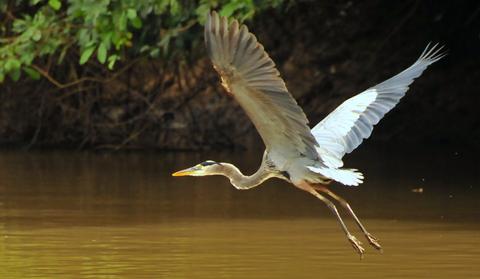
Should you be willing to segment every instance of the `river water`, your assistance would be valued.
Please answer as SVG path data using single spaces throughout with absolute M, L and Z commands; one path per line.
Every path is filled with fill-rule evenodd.
M 247 173 L 256 169 L 262 152 L 182 153 L 130 153 L 110 154 L 62 151 L 0 151 L 0 278 L 450 278 L 480 278 L 480 169 L 476 154 L 442 148 L 395 150 L 391 147 L 366 146 L 349 158 L 346 165 L 361 169 L 366 177 L 364 185 L 352 188 L 332 184 L 331 189 L 348 200 L 369 231 L 379 239 L 384 249 L 383 255 L 367 245 L 362 235 L 344 211 L 340 209 L 350 229 L 365 245 L 367 252 L 362 260 L 355 254 L 332 215 L 322 202 L 280 180 L 271 180 L 257 188 L 247 191 L 237 191 L 222 177 L 195 178 L 191 177 L 172 178 L 170 173 L 208 159 L 233 162 Z

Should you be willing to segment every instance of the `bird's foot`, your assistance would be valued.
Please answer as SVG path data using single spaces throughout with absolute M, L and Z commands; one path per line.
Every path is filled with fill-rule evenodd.
M 360 255 L 360 258 L 363 258 L 363 254 L 365 253 L 365 249 L 361 246 L 362 244 L 356 237 L 350 234 L 346 236 L 348 237 L 347 238 L 356 252 Z
M 370 244 L 372 246 L 376 249 L 382 253 L 383 251 L 381 246 L 378 241 L 379 240 L 369 233 L 366 233 L 365 236 Z

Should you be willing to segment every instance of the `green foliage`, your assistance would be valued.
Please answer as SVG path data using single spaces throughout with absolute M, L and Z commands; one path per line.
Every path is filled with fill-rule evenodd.
M 5 23 L 0 28 L 0 83 L 8 76 L 15 81 L 20 78 L 22 70 L 32 79 L 39 79 L 42 67 L 36 67 L 37 61 L 48 61 L 47 65 L 61 64 L 66 56 L 76 57 L 78 64 L 100 63 L 112 70 L 117 62 L 140 56 L 149 56 L 154 58 L 169 59 L 176 55 L 188 56 L 187 45 L 194 45 L 201 39 L 202 33 L 192 27 L 204 23 L 206 14 L 212 9 L 218 10 L 223 15 L 236 17 L 242 21 L 252 18 L 255 13 L 264 9 L 278 6 L 284 0 L 201 0 L 193 1 L 171 0 L 63 0 L 33 0 L 27 1 L 12 0 L 0 2 L 0 18 Z

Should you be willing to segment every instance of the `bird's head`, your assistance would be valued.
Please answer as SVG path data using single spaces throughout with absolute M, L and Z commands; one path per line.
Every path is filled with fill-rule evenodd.
M 176 172 L 171 175 L 173 176 L 202 176 L 215 175 L 222 174 L 223 165 L 214 161 L 210 160 L 206 161 L 189 168 L 182 170 Z

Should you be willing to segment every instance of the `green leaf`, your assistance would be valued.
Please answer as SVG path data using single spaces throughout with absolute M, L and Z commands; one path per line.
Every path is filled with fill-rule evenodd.
M 154 58 L 158 58 L 160 54 L 160 49 L 158 48 L 153 48 L 150 52 L 150 56 Z
M 32 36 L 32 40 L 36 42 L 40 41 L 40 40 L 42 36 L 42 32 L 41 34 L 40 30 L 36 29 L 38 30 L 35 30 Z
M 180 3 L 176 0 L 170 0 L 169 3 L 170 9 L 170 13 L 173 15 L 179 15 L 180 13 Z
M 6 61 L 4 67 L 7 72 L 19 69 L 21 65 L 20 61 L 19 61 L 15 59 L 10 59 Z
M 3 67 L 6 72 L 9 72 L 11 70 L 12 66 L 12 62 L 11 61 L 13 60 L 8 59 L 10 60 L 8 60 L 4 63 Z
M 140 29 L 142 26 L 142 22 L 140 18 L 138 17 L 137 17 L 131 20 L 131 22 L 132 26 L 137 29 Z
M 21 73 L 20 69 L 17 68 L 17 69 L 12 70 L 9 74 L 11 79 L 16 82 L 17 81 L 18 81 L 21 75 Z
M 64 46 L 61 51 L 58 59 L 57 64 L 60 65 L 63 61 L 64 58 L 66 54 L 68 49 L 68 45 L 66 46 Z
M 161 46 L 163 48 L 163 52 L 166 53 L 168 53 L 168 50 L 171 38 L 172 38 L 171 34 L 165 34 L 161 40 L 160 39 L 159 46 Z
M 35 58 L 36 53 L 27 51 L 23 51 L 21 54 L 20 58 L 23 64 L 30 65 L 31 63 Z
M 209 12 L 211 8 L 210 5 L 203 3 L 196 8 L 195 12 L 198 18 L 198 21 L 202 24 L 204 24 L 206 20 L 206 16 Z
M 127 24 L 127 19 L 128 19 L 124 12 L 123 13 L 122 12 L 118 18 L 117 28 L 121 31 L 122 31 L 126 30 Z
M 226 5 L 220 10 L 220 15 L 224 16 L 229 17 L 238 9 L 243 7 L 243 4 L 241 3 L 235 2 L 231 2 Z
M 251 10 L 249 11 L 242 16 L 239 21 L 242 22 L 243 22 L 248 19 L 252 18 L 255 13 L 255 11 L 253 10 Z
M 104 64 L 106 60 L 107 56 L 107 50 L 106 45 L 102 42 L 98 48 L 97 53 L 97 58 L 100 63 Z
M 85 64 L 89 59 L 93 53 L 95 49 L 95 45 L 94 45 L 87 48 L 82 52 L 79 63 L 81 65 Z
M 108 61 L 109 61 L 108 65 L 108 69 L 111 70 L 114 68 L 115 63 L 119 58 L 119 56 L 114 54 L 114 55 L 109 56 Z
M 144 53 L 150 50 L 150 46 L 148 45 L 143 45 L 139 50 L 140 53 Z
M 55 10 L 59 10 L 61 7 L 61 1 L 59 0 L 49 0 L 48 2 L 49 6 L 53 8 Z
M 2 83 L 4 81 L 5 77 L 5 76 L 1 71 L 0 74 L 0 83 Z
M 127 10 L 127 17 L 131 20 L 135 19 L 136 17 L 137 19 L 137 11 L 134 9 L 131 8 Z
M 35 69 L 28 67 L 26 67 L 23 69 L 28 76 L 34 80 L 38 80 L 40 79 L 40 75 Z

